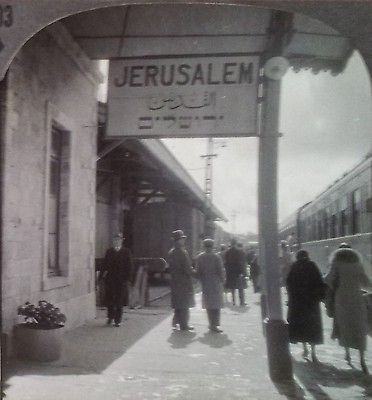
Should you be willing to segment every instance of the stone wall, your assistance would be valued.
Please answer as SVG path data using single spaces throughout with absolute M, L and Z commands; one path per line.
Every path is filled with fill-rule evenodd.
M 96 63 L 88 59 L 61 24 L 57 23 L 45 29 L 29 41 L 18 54 L 9 69 L 4 141 L 3 242 L 2 300 L 3 330 L 9 334 L 17 320 L 17 307 L 27 301 L 36 302 L 42 298 L 58 304 L 67 316 L 67 329 L 76 326 L 95 316 L 94 264 L 95 250 L 95 174 L 97 120 L 97 106 L 96 95 L 99 76 Z M 62 276 L 48 277 L 47 272 L 46 251 L 47 225 L 48 139 L 51 120 L 55 120 L 70 132 L 70 160 L 68 206 L 65 211 L 68 225 L 68 253 L 66 269 Z

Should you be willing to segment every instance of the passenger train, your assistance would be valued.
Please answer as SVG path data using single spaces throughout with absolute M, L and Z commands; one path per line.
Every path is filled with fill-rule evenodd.
M 279 236 L 282 241 L 293 235 L 298 248 L 309 250 L 311 257 L 319 266 L 324 274 L 328 269 L 329 256 L 342 242 L 346 242 L 361 254 L 365 265 L 372 277 L 372 152 L 369 152 L 362 161 L 351 170 L 347 172 L 313 200 L 299 208 L 296 212 L 281 223 L 279 227 Z

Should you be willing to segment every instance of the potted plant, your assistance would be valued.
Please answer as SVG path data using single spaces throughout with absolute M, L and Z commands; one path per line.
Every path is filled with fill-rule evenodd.
M 60 357 L 62 345 L 62 339 L 63 327 L 66 321 L 66 316 L 56 307 L 44 300 L 40 300 L 37 306 L 28 302 L 18 308 L 18 315 L 24 316 L 24 322 L 15 326 L 15 335 L 17 355 L 21 358 L 38 361 L 52 361 L 56 360 Z

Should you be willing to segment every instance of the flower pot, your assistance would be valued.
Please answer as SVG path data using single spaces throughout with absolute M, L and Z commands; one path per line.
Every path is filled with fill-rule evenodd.
M 14 327 L 15 331 L 14 334 L 16 347 L 17 357 L 21 359 L 44 362 L 54 361 L 59 359 L 61 354 L 62 346 L 63 327 L 58 327 L 50 329 L 43 329 L 37 328 L 37 325 L 29 324 L 19 324 Z

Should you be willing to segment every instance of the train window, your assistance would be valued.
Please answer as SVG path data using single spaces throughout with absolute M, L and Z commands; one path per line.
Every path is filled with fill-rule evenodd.
M 338 233 L 337 228 L 337 220 L 338 202 L 336 201 L 332 204 L 331 208 L 330 221 L 330 238 L 333 238 L 337 237 Z
M 312 217 L 312 235 L 311 240 L 317 240 L 317 220 L 315 214 Z
M 334 214 L 332 214 L 330 220 L 330 238 L 334 238 L 337 237 L 337 216 Z
M 348 233 L 348 229 L 347 210 L 347 196 L 345 196 L 341 199 L 340 206 L 340 221 L 339 219 L 340 225 L 340 232 L 339 230 L 340 236 L 346 236 Z
M 367 199 L 366 202 L 366 209 L 367 213 L 372 213 L 372 197 L 371 197 Z
M 361 193 L 360 189 L 358 189 L 352 192 L 352 234 L 360 233 L 361 229 Z
M 317 214 L 317 238 L 315 239 L 320 240 L 324 238 L 323 220 L 322 215 L 323 214 L 322 211 L 319 211 Z
M 308 241 L 311 239 L 311 233 L 312 227 L 311 222 L 311 218 L 310 216 L 305 219 L 306 228 L 305 235 L 305 236 L 303 241 L 307 242 Z
M 324 212 L 323 217 L 323 218 L 324 238 L 329 238 L 330 236 L 330 226 L 331 212 L 330 207 L 327 207 Z

